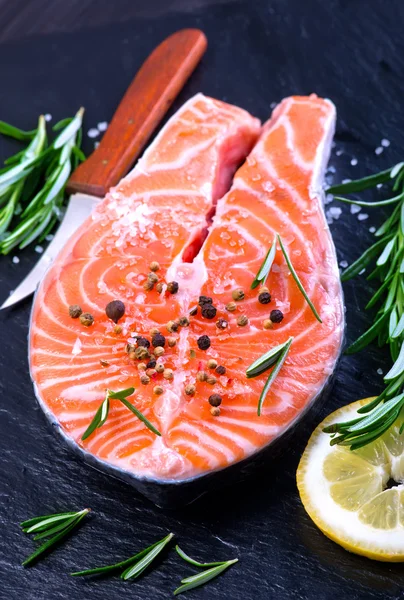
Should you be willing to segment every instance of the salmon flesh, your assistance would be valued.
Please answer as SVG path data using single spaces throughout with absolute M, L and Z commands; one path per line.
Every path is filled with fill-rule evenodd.
M 45 276 L 35 297 L 30 330 L 30 370 L 40 405 L 72 445 L 82 450 L 86 459 L 118 476 L 136 483 L 183 484 L 228 467 L 257 454 L 285 432 L 318 397 L 334 368 L 341 348 L 344 322 L 343 301 L 334 246 L 324 215 L 322 184 L 335 124 L 335 108 L 331 102 L 313 95 L 283 99 L 263 128 L 258 120 L 242 109 L 198 94 L 187 102 L 167 123 L 132 171 L 106 197 L 66 245 Z M 257 413 L 258 400 L 269 372 L 247 379 L 246 370 L 261 354 L 293 337 L 289 353 L 264 402 L 260 417 Z M 272 268 L 265 284 L 271 301 L 260 302 L 261 287 L 250 287 L 277 233 L 281 238 L 301 282 L 321 318 L 319 323 L 297 286 L 278 244 Z M 158 437 L 121 402 L 111 398 L 108 419 L 85 440 L 81 439 L 109 390 L 116 391 L 131 387 L 136 390 L 128 399 L 162 434 Z M 165 337 L 163 352 L 156 360 L 152 343 L 141 360 L 133 356 L 139 340 L 151 342 L 154 328 Z M 106 304 L 117 299 L 125 304 L 125 315 L 116 324 L 106 315 Z M 69 316 L 69 305 L 78 305 L 95 319 L 90 327 Z M 148 286 L 151 262 L 158 261 L 157 281 Z M 278 323 L 267 323 L 272 310 L 282 311 L 283 319 Z M 213 407 L 208 398 L 220 395 L 221 407 Z M 160 363 L 167 370 L 164 374 L 155 370 Z M 151 363 L 145 377 L 145 363 Z

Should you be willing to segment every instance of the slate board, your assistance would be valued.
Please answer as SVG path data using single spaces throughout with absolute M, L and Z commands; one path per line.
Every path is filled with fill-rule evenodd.
M 249 483 L 211 494 L 187 508 L 171 512 L 159 510 L 129 487 L 84 465 L 47 426 L 35 400 L 27 368 L 27 328 L 30 306 L 29 300 L 7 314 L 0 314 L 0 528 L 0 597 L 10 599 L 46 599 L 169 598 L 181 578 L 194 572 L 171 551 L 164 563 L 137 583 L 127 584 L 115 578 L 93 582 L 69 578 L 68 572 L 126 557 L 173 530 L 184 549 L 201 560 L 240 557 L 240 563 L 218 581 L 188 594 L 188 598 L 234 600 L 341 598 L 360 599 L 400 598 L 404 579 L 401 565 L 382 565 L 348 553 L 319 533 L 305 513 L 298 498 L 295 482 L 296 465 L 312 428 L 332 409 L 381 390 L 382 380 L 376 369 L 389 366 L 387 354 L 373 347 L 354 357 L 341 357 L 331 397 L 293 437 L 284 453 Z M 290 94 L 315 92 L 331 98 L 338 107 L 338 129 L 331 163 L 337 181 L 386 167 L 402 159 L 404 76 L 404 5 L 401 1 L 337 0 L 226 2 L 191 2 L 183 4 L 185 12 L 174 12 L 163 3 L 150 0 L 139 9 L 140 18 L 90 31 L 34 38 L 0 45 L 0 94 L 1 118 L 30 129 L 38 113 L 49 112 L 55 120 L 72 114 L 81 104 L 86 107 L 85 131 L 109 117 L 137 69 L 154 46 L 175 29 L 194 25 L 206 31 L 210 46 L 207 54 L 173 109 L 198 91 L 238 104 L 263 119 L 268 117 L 271 104 Z M 24 572 L 19 563 L 32 549 L 31 542 L 20 533 L 16 523 L 29 516 L 90 505 L 94 515 L 75 537 L 37 566 Z M 331 225 L 339 260 L 351 261 L 373 240 L 368 228 L 382 221 L 379 209 L 362 222 L 343 205 L 341 217 Z M 362 311 L 371 288 L 362 277 L 345 285 L 348 342 L 353 340 L 370 322 L 371 317 Z M 13 264 L 12 257 L 0 258 L 0 292 L 2 301 L 39 258 L 31 248 L 19 254 L 20 264 Z M 0 158 L 5 158 L 16 146 L 0 139 Z M 379 157 L 374 152 L 384 137 L 392 144 Z M 85 152 L 91 151 L 93 142 L 85 135 Z M 353 157 L 359 159 L 356 166 L 350 165 Z

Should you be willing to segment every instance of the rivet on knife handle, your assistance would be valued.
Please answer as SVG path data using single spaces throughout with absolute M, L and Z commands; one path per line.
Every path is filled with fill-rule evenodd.
M 162 42 L 145 61 L 124 96 L 98 148 L 75 170 L 66 187 L 69 193 L 80 192 L 102 197 L 125 175 L 141 152 L 151 135 L 199 62 L 207 47 L 206 36 L 198 29 L 184 29 L 175 33 Z

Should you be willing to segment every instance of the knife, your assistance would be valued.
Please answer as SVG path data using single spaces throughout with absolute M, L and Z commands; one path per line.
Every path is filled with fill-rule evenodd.
M 0 310 L 11 306 L 32 294 L 43 277 L 50 264 L 70 237 L 89 215 L 94 207 L 106 194 L 111 186 L 115 186 L 128 171 L 180 91 L 199 62 L 207 47 L 207 40 L 202 31 L 195 29 L 184 29 L 173 34 L 164 40 L 147 58 L 127 90 L 114 115 L 108 128 L 96 150 L 82 163 L 77 167 L 67 183 L 67 192 L 71 194 L 64 217 L 54 237 L 36 265 L 2 305 Z

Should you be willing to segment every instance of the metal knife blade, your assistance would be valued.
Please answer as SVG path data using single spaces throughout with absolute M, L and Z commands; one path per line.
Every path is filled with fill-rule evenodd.
M 93 207 L 128 171 L 180 91 L 199 62 L 207 47 L 206 36 L 199 29 L 184 29 L 173 34 L 164 40 L 148 57 L 131 83 L 116 111 L 107 130 L 98 147 L 73 173 L 67 185 L 67 191 L 72 194 L 63 220 L 55 236 L 33 269 L 2 305 L 0 310 L 11 306 L 33 293 L 53 260 L 70 237 L 90 214 Z
M 9 307 L 25 298 L 35 292 L 37 286 L 43 277 L 50 264 L 54 259 L 70 237 L 85 220 L 90 214 L 96 203 L 100 202 L 100 198 L 84 194 L 79 193 L 71 196 L 62 222 L 57 231 L 54 237 L 35 266 L 21 283 L 10 295 L 1 306 L 0 310 Z

